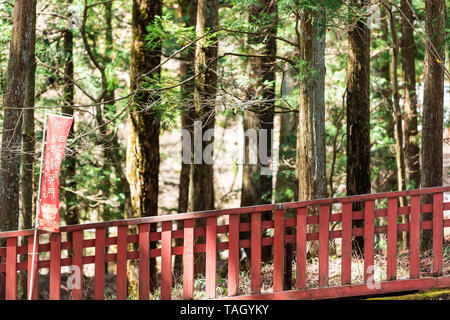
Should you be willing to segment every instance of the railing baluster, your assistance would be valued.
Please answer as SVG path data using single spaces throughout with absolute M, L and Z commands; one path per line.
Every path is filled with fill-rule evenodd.
M 352 203 L 350 202 L 348 203 L 343 203 L 342 208 L 342 244 L 341 267 L 341 285 L 351 284 L 351 274 L 352 252 Z
M 433 195 L 433 258 L 433 264 L 432 268 L 434 276 L 441 276 L 443 271 L 442 259 L 443 257 L 443 193 L 437 193 Z
M 172 280 L 172 221 L 167 221 L 162 223 L 161 244 L 161 300 L 171 300 Z
M 51 300 L 60 300 L 60 295 L 61 273 L 61 233 L 52 233 L 50 237 L 50 269 L 49 274 L 50 278 L 49 283 L 50 281 L 49 298 Z
M 397 275 L 397 198 L 389 198 L 388 200 L 387 217 L 388 215 L 387 234 L 387 280 L 395 280 Z
M 237 213 L 229 216 L 229 250 L 228 273 L 228 296 L 234 296 L 238 294 L 239 268 L 239 221 L 240 217 Z
M 285 231 L 284 214 L 284 210 L 275 210 L 274 215 L 274 237 L 273 254 L 274 256 L 273 261 L 274 265 L 273 278 L 273 292 L 283 291 L 284 273 L 284 253 Z
M 94 300 L 104 300 L 105 278 L 105 252 L 106 232 L 105 228 L 98 228 L 95 232 L 95 272 L 94 295 Z
M 208 217 L 206 220 L 206 273 L 206 299 L 215 298 L 216 294 L 216 243 L 217 217 Z
M 128 247 L 127 238 L 128 226 L 118 226 L 117 243 L 117 284 L 116 290 L 117 290 L 116 294 L 117 300 L 127 300 L 127 245 Z
M 78 230 L 73 232 L 72 246 L 73 250 L 72 255 L 72 263 L 73 267 L 78 268 L 74 270 L 72 268 L 72 272 L 75 271 L 75 275 L 79 275 L 79 279 L 75 279 L 75 284 L 72 290 L 72 300 L 82 300 L 83 284 L 84 280 L 83 271 L 83 260 L 82 262 L 83 254 L 83 230 Z
M 150 281 L 149 283 L 150 275 L 150 224 L 140 224 L 139 227 L 139 300 L 149 300 Z
M 261 244 L 261 212 L 256 212 L 251 214 L 251 278 L 251 293 L 260 293 L 261 291 Z
M 320 206 L 319 221 L 319 287 L 328 286 L 328 277 L 329 255 L 329 212 L 330 208 L 328 204 Z
M 296 242 L 296 289 L 306 289 L 306 257 L 307 235 L 307 207 L 302 207 L 297 209 L 297 219 Z
M 5 296 L 6 300 L 17 300 L 17 249 L 18 237 L 11 237 L 7 238 L 6 261 L 6 292 Z
M 374 261 L 374 234 L 375 212 L 375 200 L 369 200 L 365 201 L 364 208 L 364 282 L 368 284 L 370 277 L 374 275 L 375 268 Z M 369 273 L 369 268 L 371 270 Z
M 194 225 L 195 219 L 188 219 L 184 221 L 184 237 L 183 244 L 184 248 L 183 261 L 183 297 L 185 300 L 189 300 L 193 299 L 194 293 Z
M 420 208 L 421 202 L 420 195 L 411 197 L 410 216 L 410 279 L 418 278 L 420 273 L 420 213 L 421 215 Z
M 34 268 L 34 279 L 32 293 L 32 297 L 31 295 L 32 300 L 37 300 L 38 298 L 38 294 L 39 272 L 38 268 L 39 264 L 39 233 L 37 236 L 36 248 Z M 33 249 L 34 235 L 30 235 L 29 237 L 28 235 L 28 281 L 27 300 L 28 298 L 30 293 L 31 285 L 31 279 L 33 259 Z

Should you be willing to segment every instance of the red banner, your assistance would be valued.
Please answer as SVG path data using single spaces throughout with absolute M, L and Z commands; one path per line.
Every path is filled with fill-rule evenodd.
M 51 232 L 59 232 L 59 179 L 61 162 L 63 157 L 67 139 L 73 121 L 73 117 L 68 117 L 53 115 L 48 115 L 47 132 L 44 156 L 44 164 L 42 172 L 41 197 L 39 215 L 39 229 Z

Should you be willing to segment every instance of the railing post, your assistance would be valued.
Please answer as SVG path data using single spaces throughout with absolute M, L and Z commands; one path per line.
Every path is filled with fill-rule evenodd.
M 7 238 L 6 259 L 6 300 L 17 300 L 17 245 L 18 241 L 17 237 L 11 237 Z
M 364 282 L 367 284 L 369 280 L 369 277 L 373 276 L 375 271 L 374 258 L 374 239 L 375 201 L 373 200 L 365 201 L 364 208 Z M 373 271 L 369 272 L 369 267 Z
M 105 276 L 105 255 L 106 251 L 105 248 L 106 236 L 106 232 L 105 228 L 97 228 L 95 232 L 95 272 L 94 295 L 94 300 L 104 300 Z
M 236 296 L 238 293 L 239 271 L 239 223 L 240 217 L 238 214 L 229 215 L 229 250 L 228 273 L 228 296 Z
M 72 300 L 81 300 L 82 298 L 84 278 L 83 273 L 83 230 L 77 230 L 73 232 L 72 246 L 73 250 L 72 255 L 72 265 L 77 269 L 73 270 L 72 268 L 72 272 L 75 271 L 74 277 L 79 276 L 79 278 L 75 279 L 75 285 L 72 289 Z
M 139 300 L 148 300 L 149 298 L 150 282 L 149 284 L 150 274 L 150 224 L 140 224 L 139 227 Z
M 416 195 L 411 197 L 410 215 L 410 279 L 418 278 L 420 273 L 420 233 L 421 207 L 420 209 L 421 204 L 420 195 Z
M 184 236 L 183 245 L 184 249 L 183 260 L 183 299 L 188 300 L 193 299 L 194 295 L 194 227 L 195 219 L 188 219 L 184 221 Z
M 319 215 L 319 286 L 321 287 L 328 286 L 329 274 L 329 221 L 329 215 L 330 207 L 327 203 L 327 205 L 321 205 Z
M 172 221 L 166 221 L 162 223 L 161 244 L 161 300 L 171 300 L 172 282 Z
M 432 270 L 434 276 L 441 276 L 443 271 L 442 261 L 443 251 L 443 193 L 441 192 L 433 195 L 433 249 L 433 263 Z
M 206 220 L 206 275 L 206 298 L 208 299 L 215 298 L 216 294 L 216 261 L 217 225 L 217 217 L 208 217 Z
M 251 293 L 261 293 L 261 251 L 262 247 L 261 232 L 261 212 L 256 212 L 251 214 L 251 278 Z
M 60 300 L 60 293 L 61 271 L 61 233 L 53 233 L 50 237 L 50 279 L 49 300 Z
M 387 228 L 387 280 L 395 280 L 397 276 L 397 204 L 398 198 L 389 198 L 388 200 L 387 217 L 388 221 Z
M 297 217 L 296 242 L 296 289 L 306 289 L 306 258 L 307 236 L 307 207 L 302 207 L 297 209 Z
M 38 294 L 39 272 L 38 268 L 39 264 L 39 234 L 37 234 L 37 240 L 35 256 L 33 272 L 34 274 L 34 280 L 32 288 L 32 293 L 31 297 L 34 301 L 38 299 Z M 27 297 L 29 297 L 31 288 L 32 271 L 33 257 L 33 253 L 34 235 L 30 235 L 28 238 L 28 284 Z
M 273 252 L 274 257 L 273 261 L 274 265 L 273 278 L 273 292 L 283 291 L 284 277 L 284 253 L 285 233 L 284 210 L 279 209 L 274 211 L 274 243 L 273 247 L 274 253 Z
M 343 203 L 342 208 L 342 244 L 341 267 L 341 285 L 351 284 L 351 274 L 352 252 L 352 202 Z

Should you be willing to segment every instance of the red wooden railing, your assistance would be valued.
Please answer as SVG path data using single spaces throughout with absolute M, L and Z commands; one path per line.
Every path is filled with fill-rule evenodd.
M 216 298 L 217 266 L 217 252 L 228 250 L 228 267 L 227 292 L 230 299 L 321 299 L 443 287 L 450 287 L 450 275 L 443 272 L 443 236 L 444 228 L 450 227 L 450 219 L 444 219 L 443 210 L 450 210 L 450 203 L 443 203 L 443 192 L 450 192 L 450 186 L 424 189 L 275 204 L 229 209 L 64 226 L 56 234 L 40 233 L 36 269 L 49 272 L 48 283 L 49 299 L 61 299 L 61 268 L 65 266 L 76 266 L 83 270 L 83 265 L 95 264 L 94 299 L 105 299 L 105 263 L 111 262 L 116 264 L 116 299 L 127 299 L 127 260 L 138 260 L 139 280 L 139 299 L 149 299 L 150 257 L 160 257 L 160 299 L 170 299 L 172 291 L 172 258 L 176 255 L 183 255 L 183 299 L 194 298 L 194 253 L 206 252 L 206 298 Z M 2 299 L 17 299 L 18 273 L 23 270 L 28 273 L 28 289 L 30 287 L 33 240 L 33 230 L 0 232 L 0 239 L 6 239 L 6 247 L 0 247 L 0 290 Z M 367 285 L 370 277 L 369 267 L 374 264 L 374 234 L 387 234 L 387 266 L 386 277 L 375 290 Z M 421 230 L 433 229 L 433 245 L 432 276 L 420 277 L 420 250 Z M 397 280 L 397 237 L 399 232 L 409 232 L 409 279 Z M 352 284 L 352 239 L 356 236 L 364 236 L 364 283 Z M 239 248 L 251 248 L 251 295 L 239 295 Z M 306 281 L 306 254 L 307 242 L 318 240 L 319 278 L 317 287 L 308 288 Z M 329 249 L 330 239 L 341 239 L 341 285 L 329 287 Z M 263 246 L 273 246 L 273 291 L 268 293 L 261 293 L 261 250 Z M 295 244 L 295 257 L 296 263 L 295 290 L 283 291 L 285 247 L 288 243 Z M 82 286 L 71 291 L 71 298 L 75 300 L 84 298 Z M 39 292 L 39 272 L 36 273 L 32 297 L 37 300 Z M 400 215 L 409 215 L 409 223 L 397 223 Z M 432 220 L 423 222 L 420 216 L 425 213 L 432 213 Z M 341 222 L 341 230 L 330 230 L 330 223 Z M 184 220 L 183 230 L 174 230 L 177 220 Z M 405 197 L 407 205 L 398 208 L 398 197 Z M 204 227 L 195 227 L 196 219 L 206 219 Z M 351 223 L 356 220 L 364 220 L 364 226 L 357 228 Z M 252 232 L 249 239 L 240 239 L 240 232 Z M 307 225 L 318 225 L 317 232 L 308 232 Z M 183 246 L 173 246 L 173 239 L 183 239 Z M 351 210 L 355 202 L 360 203 L 362 209 L 357 211 Z M 319 215 L 310 215 L 310 207 L 318 208 Z M 261 219 L 268 212 L 272 212 L 273 220 Z M 242 215 L 250 215 L 248 222 L 239 222 Z M 116 253 L 111 253 L 106 249 L 111 246 L 116 246 Z M 376 218 L 383 221 L 385 225 L 375 226 Z M 113 228 L 117 228 L 116 236 L 107 235 Z M 264 233 L 266 229 L 273 229 L 273 237 Z M 423 199 L 427 194 L 432 203 L 424 203 Z M 286 228 L 295 229 L 295 234 L 287 234 Z M 90 231 L 94 231 L 95 237 L 86 239 Z M 286 216 L 287 211 L 295 213 L 291 218 Z M 151 225 L 156 225 L 158 231 L 152 232 Z M 205 243 L 198 243 L 198 237 L 205 239 Z M 132 242 L 139 249 L 129 249 Z M 27 256 L 24 262 L 17 258 L 21 256 Z M 28 245 L 19 245 L 24 238 Z M 72 256 L 68 255 L 66 250 L 71 250 Z M 150 246 L 151 241 L 155 243 L 155 247 Z M 332 208 L 341 212 L 333 213 Z M 88 250 L 94 253 L 87 256 Z

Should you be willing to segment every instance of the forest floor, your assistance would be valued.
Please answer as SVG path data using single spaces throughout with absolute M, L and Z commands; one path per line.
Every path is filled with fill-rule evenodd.
M 271 293 L 273 284 L 273 265 L 269 263 L 262 265 L 261 274 L 261 293 Z M 341 265 L 339 257 L 330 257 L 329 264 L 329 286 L 339 286 L 341 279 Z M 308 260 L 306 273 L 307 277 L 307 288 L 311 288 L 318 287 L 318 277 L 319 269 L 318 258 Z M 397 266 L 397 279 L 409 279 L 409 255 L 405 252 L 399 254 Z M 386 276 L 386 254 L 377 254 L 374 259 L 375 263 L 374 281 L 382 281 Z M 352 261 L 352 284 L 363 283 L 363 269 L 364 263 L 363 259 L 354 257 Z M 218 269 L 217 282 L 217 297 L 223 297 L 227 295 L 226 260 L 222 268 Z M 113 274 L 105 274 L 105 299 L 115 299 L 116 285 L 116 276 Z M 432 276 L 432 252 L 429 251 L 421 256 L 421 270 L 420 277 Z M 250 294 L 250 273 L 246 271 L 241 271 L 239 278 L 239 295 L 246 295 Z M 48 273 L 39 275 L 39 299 L 48 299 L 49 277 Z M 194 299 L 204 299 L 206 282 L 204 277 L 197 277 L 194 283 Z M 83 299 L 93 299 L 94 295 L 94 277 L 88 277 L 84 276 Z M 71 299 L 71 291 L 67 286 L 68 273 L 61 274 L 61 300 Z M 172 294 L 172 299 L 178 300 L 183 298 L 182 276 L 175 279 Z M 450 275 L 450 247 L 445 247 L 443 263 L 443 275 Z M 429 299 L 449 299 L 450 291 L 441 295 L 436 294 L 426 295 L 421 299 L 431 298 Z M 295 288 L 295 262 L 292 263 L 292 288 Z M 150 299 L 159 299 L 160 293 L 159 289 L 151 295 Z M 130 300 L 138 299 L 138 293 L 132 292 L 129 296 Z

